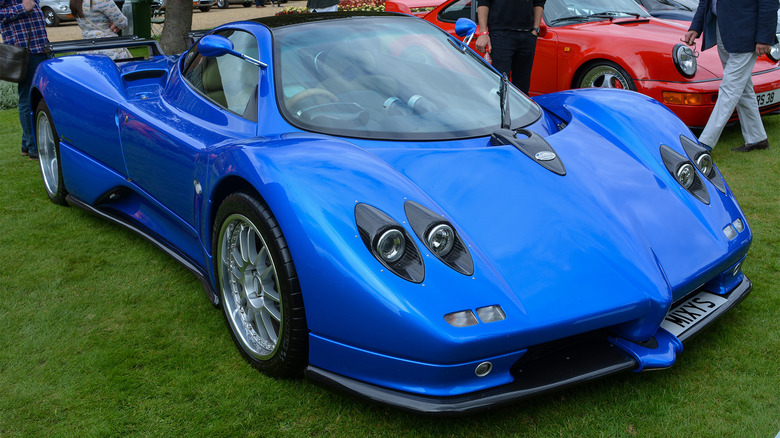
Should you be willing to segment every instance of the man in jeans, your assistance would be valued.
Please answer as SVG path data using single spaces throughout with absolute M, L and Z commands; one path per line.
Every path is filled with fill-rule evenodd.
M 481 52 L 487 52 L 492 59 L 492 66 L 509 78 L 510 74 L 512 83 L 527 95 L 530 88 L 531 73 L 536 47 L 536 40 L 539 35 L 544 5 L 546 0 L 479 0 L 478 7 L 479 32 L 475 47 Z
M 49 42 L 46 35 L 44 16 L 36 0 L 0 0 L 0 34 L 4 43 L 27 48 L 29 55 L 27 75 L 24 81 L 18 84 L 19 103 L 18 104 L 20 121 L 23 129 L 23 135 L 21 149 L 22 155 L 27 156 L 31 159 L 38 159 L 38 153 L 37 146 L 34 141 L 31 116 L 32 110 L 30 106 L 30 92 L 33 76 L 39 64 L 48 58 L 47 47 Z
M 768 148 L 769 144 L 766 132 L 763 126 L 751 78 L 751 74 L 757 58 L 768 53 L 776 40 L 775 36 L 778 4 L 777 0 L 700 0 L 699 5 L 691 24 L 683 39 L 686 44 L 693 46 L 697 37 L 703 34 L 702 50 L 708 49 L 716 45 L 724 70 L 717 101 L 708 121 L 699 138 L 700 142 L 709 149 L 715 146 L 726 124 L 736 108 L 739 117 L 745 144 L 732 150 L 743 152 Z

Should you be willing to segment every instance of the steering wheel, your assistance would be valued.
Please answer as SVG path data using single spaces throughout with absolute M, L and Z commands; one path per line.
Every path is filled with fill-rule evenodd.
M 290 110 L 293 110 L 297 104 L 308 98 L 315 98 L 318 100 L 325 100 L 317 103 L 331 103 L 339 101 L 338 97 L 328 90 L 321 88 L 310 88 L 299 92 L 287 100 L 287 105 Z

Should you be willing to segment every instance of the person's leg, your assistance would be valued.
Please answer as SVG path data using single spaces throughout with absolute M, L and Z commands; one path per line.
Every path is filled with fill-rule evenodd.
M 535 52 L 536 42 L 537 38 L 530 32 L 515 32 L 516 48 L 512 62 L 512 83 L 525 94 L 529 94 L 531 79 L 531 75 Z
M 41 62 L 49 57 L 45 54 L 31 54 L 29 57 L 27 75 L 24 81 L 18 84 L 18 106 L 20 122 L 23 131 L 21 148 L 22 154 L 28 154 L 32 157 L 37 157 L 38 152 L 33 133 L 32 116 L 33 107 L 31 109 L 30 94 L 34 73 Z
M 751 77 L 749 75 L 741 97 L 738 102 L 737 111 L 742 133 L 745 143 L 749 144 L 759 142 L 768 138 L 761 117 Z M 752 72 L 752 66 L 755 62 L 755 55 L 750 69 Z
M 754 53 L 726 53 L 718 34 L 718 51 L 724 66 L 724 71 L 715 106 L 706 125 L 699 138 L 700 142 L 710 147 L 715 146 L 726 124 L 737 106 L 748 83 L 756 57 Z
M 491 52 L 490 53 L 492 61 L 491 64 L 499 72 L 509 78 L 512 70 L 512 61 L 514 57 L 515 49 L 511 34 L 515 32 L 507 31 L 494 31 L 490 33 Z

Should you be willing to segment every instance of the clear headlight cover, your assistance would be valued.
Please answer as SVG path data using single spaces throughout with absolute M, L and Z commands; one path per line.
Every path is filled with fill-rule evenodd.
M 697 56 L 691 48 L 684 44 L 676 44 L 673 50 L 673 60 L 676 67 L 681 74 L 686 77 L 690 77 L 694 76 L 697 70 Z

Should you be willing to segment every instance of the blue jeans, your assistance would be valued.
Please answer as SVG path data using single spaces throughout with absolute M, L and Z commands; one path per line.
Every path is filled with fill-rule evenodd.
M 40 54 L 30 54 L 28 63 L 27 76 L 25 80 L 18 84 L 18 92 L 19 100 L 18 105 L 20 122 L 23 130 L 22 144 L 21 147 L 23 153 L 26 152 L 32 155 L 37 155 L 38 152 L 33 133 L 32 114 L 33 110 L 30 104 L 30 93 L 33 77 L 38 65 L 48 58 L 48 54 L 42 53 Z

